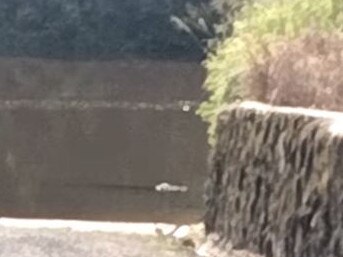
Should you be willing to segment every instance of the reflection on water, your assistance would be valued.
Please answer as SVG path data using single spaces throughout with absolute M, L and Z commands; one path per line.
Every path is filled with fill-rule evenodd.
M 11 110 L 21 108 L 39 109 L 50 110 L 73 109 L 81 110 L 88 109 L 94 109 L 98 108 L 109 109 L 137 110 L 150 110 L 159 111 L 172 110 L 179 111 L 188 112 L 194 109 L 198 106 L 198 102 L 194 101 L 177 101 L 169 103 L 156 103 L 138 102 L 116 101 L 94 100 L 55 100 L 49 99 L 47 100 L 0 100 L 0 109 L 4 109 Z

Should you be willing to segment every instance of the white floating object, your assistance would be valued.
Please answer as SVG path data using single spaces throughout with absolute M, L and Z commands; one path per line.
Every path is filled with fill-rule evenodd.
M 184 105 L 183 104 L 182 109 L 184 112 L 189 112 L 191 108 L 189 105 Z
M 186 186 L 172 185 L 168 183 L 162 183 L 155 186 L 155 190 L 159 192 L 186 192 L 188 191 L 188 187 Z

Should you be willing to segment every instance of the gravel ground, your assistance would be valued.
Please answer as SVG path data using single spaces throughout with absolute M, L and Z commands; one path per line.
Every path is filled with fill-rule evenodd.
M 113 257 L 195 257 L 194 253 L 190 250 L 182 247 L 179 243 L 172 241 L 167 238 L 153 235 L 133 234 L 114 232 L 87 232 L 77 231 L 67 228 L 21 228 L 0 226 L 0 256 L 3 257 Z

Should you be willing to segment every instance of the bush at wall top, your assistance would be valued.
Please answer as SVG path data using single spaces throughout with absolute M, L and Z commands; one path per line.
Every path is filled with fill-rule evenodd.
M 215 53 L 209 55 L 204 64 L 207 70 L 207 77 L 204 86 L 206 90 L 210 93 L 209 99 L 200 106 L 198 112 L 204 120 L 210 123 L 209 132 L 211 144 L 215 141 L 214 132 L 216 125 L 216 117 L 222 106 L 235 100 L 244 97 L 245 91 L 242 81 L 244 77 L 256 56 L 263 52 L 265 46 L 271 45 L 279 40 L 296 38 L 308 29 L 314 28 L 326 31 L 341 29 L 343 22 L 343 0 L 256 0 L 254 1 L 248 1 L 236 17 L 234 24 L 234 31 L 232 36 L 222 41 L 218 46 Z

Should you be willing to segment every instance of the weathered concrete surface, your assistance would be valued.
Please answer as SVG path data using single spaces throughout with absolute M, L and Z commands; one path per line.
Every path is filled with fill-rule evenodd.
M 343 185 L 342 161 L 343 147 L 343 113 L 337 113 L 304 109 L 278 108 L 256 103 L 244 103 L 228 107 L 220 116 L 217 133 L 218 139 L 213 156 L 211 169 L 207 186 L 207 202 L 206 225 L 207 233 L 216 233 L 220 244 L 230 243 L 235 249 L 246 249 L 272 257 L 334 257 L 343 256 L 343 199 L 342 195 Z
M 261 257 L 246 251 L 235 251 L 223 252 L 217 245 L 213 245 L 211 240 L 206 241 L 203 224 L 184 225 L 180 227 L 173 224 L 129 223 L 89 222 L 82 221 L 52 220 L 24 220 L 2 218 L 0 221 L 0 257 L 44 257 L 49 256 L 60 257 L 91 257 L 95 256 L 114 257 L 197 257 Z
M 116 233 L 94 232 L 80 232 L 67 229 L 28 229 L 18 228 L 0 227 L 0 256 L 3 257 L 195 257 L 194 253 L 175 243 L 174 244 L 156 236 L 147 235 Z

